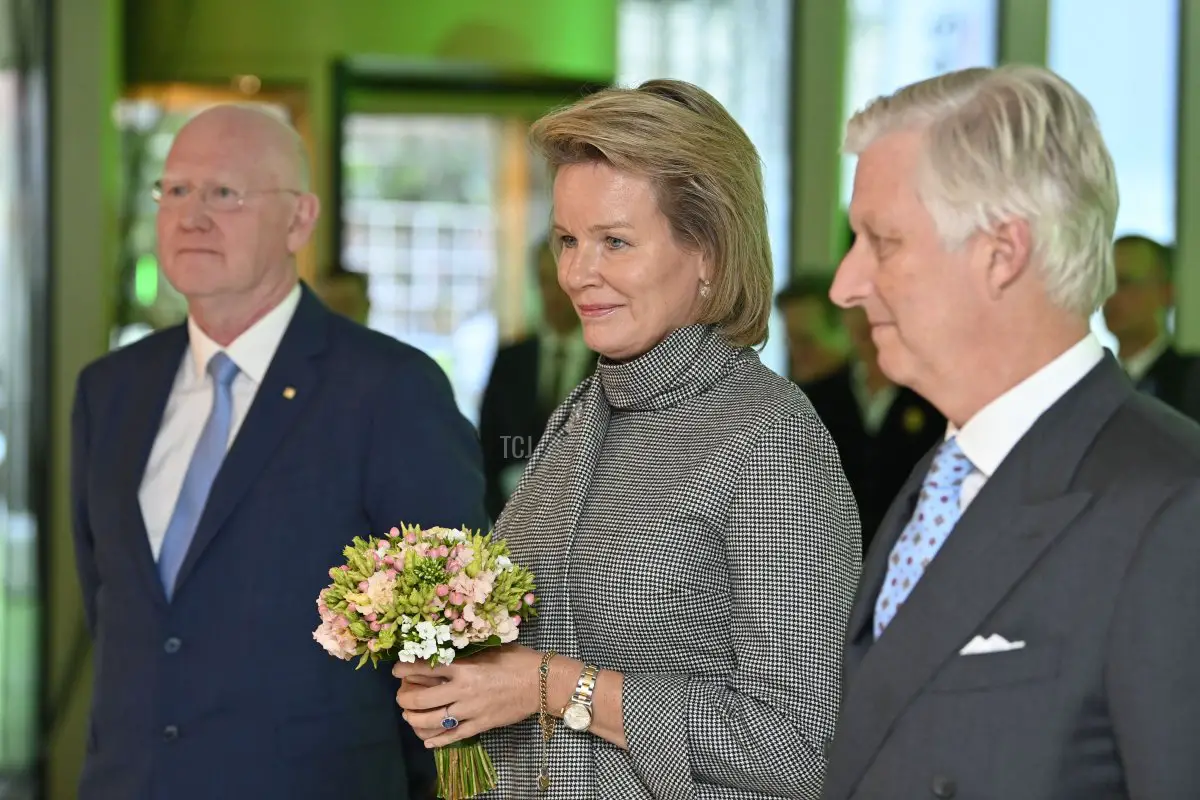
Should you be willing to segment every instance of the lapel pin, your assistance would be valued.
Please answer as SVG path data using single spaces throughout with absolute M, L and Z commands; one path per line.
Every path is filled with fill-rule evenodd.
M 283 397 L 289 400 L 293 399 L 296 395 L 296 388 L 289 386 L 283 390 Z

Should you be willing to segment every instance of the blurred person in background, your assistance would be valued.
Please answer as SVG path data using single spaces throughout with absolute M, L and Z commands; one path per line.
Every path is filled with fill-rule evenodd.
M 1138 389 L 1158 398 L 1193 419 L 1200 420 L 1200 359 L 1180 353 L 1173 345 L 1167 327 L 1167 316 L 1174 307 L 1173 256 L 1171 249 L 1151 239 L 1141 236 L 1124 236 L 1113 245 L 1117 284 L 1115 292 L 1104 305 L 1105 324 L 1118 341 L 1120 361 Z
M 792 317 L 788 327 L 789 345 L 796 341 L 828 341 L 822 348 L 800 346 L 801 359 L 817 351 L 813 360 L 823 368 L 815 369 L 811 362 L 793 368 L 813 377 L 798 383 L 820 416 L 838 448 L 843 469 L 855 495 L 861 522 L 864 555 L 888 508 L 914 468 L 941 438 L 945 430 L 945 418 L 926 400 L 907 387 L 897 386 L 880 368 L 867 317 L 860 308 L 841 310 L 828 298 L 832 279 L 809 277 L 790 286 L 789 308 L 806 308 L 803 317 Z M 852 347 L 850 357 L 842 356 L 840 363 L 833 361 L 834 344 L 848 337 Z
M 821 276 L 807 275 L 791 281 L 776 297 L 776 305 L 784 319 L 788 350 L 789 376 L 793 382 L 803 386 L 836 374 L 846 366 L 848 356 L 846 338 L 838 310 L 828 298 L 829 279 Z
M 366 327 L 370 314 L 369 278 L 365 273 L 340 268 L 335 268 L 319 278 L 315 287 L 316 294 L 329 309 Z
M 585 341 L 601 357 L 596 370 L 556 411 L 497 527 L 518 560 L 538 576 L 539 615 L 516 642 L 436 669 L 400 664 L 398 701 L 418 734 L 435 748 L 480 733 L 500 775 L 496 798 L 816 798 L 840 696 L 839 652 L 860 563 L 859 521 L 833 442 L 800 389 L 762 364 L 755 347 L 765 340 L 772 304 L 772 268 L 759 156 L 748 137 L 716 99 L 692 84 L 657 79 L 630 90 L 603 90 L 534 124 L 532 140 L 554 170 L 554 230 L 558 280 L 582 320 Z M 558 723 L 546 744 L 537 717 L 542 710 Z M 448 713 L 461 723 L 448 733 L 440 724 Z
M 188 321 L 113 352 L 84 369 L 78 380 L 73 421 L 72 492 L 76 556 L 87 622 L 95 643 L 95 677 L 80 800 L 242 800 L 360 796 L 432 798 L 433 760 L 390 706 L 396 686 L 386 671 L 358 670 L 327 655 L 313 639 L 317 594 L 353 536 L 384 532 L 397 523 L 483 527 L 481 457 L 474 431 L 457 410 L 445 373 L 425 354 L 331 312 L 297 279 L 296 254 L 311 236 L 320 208 L 309 188 L 307 156 L 295 130 L 251 107 L 219 106 L 197 115 L 176 136 L 155 191 L 160 262 L 167 279 L 188 301 Z
M 597 358 L 584 341 L 578 317 L 569 298 L 558 285 L 556 259 L 549 240 L 542 240 L 534 250 L 532 256 L 542 308 L 541 322 L 535 332 L 518 341 L 500 348 L 495 357 L 481 403 L 479 428 L 484 460 L 487 511 L 494 521 L 498 518 L 531 456 L 553 411 L 577 384 L 594 370 Z

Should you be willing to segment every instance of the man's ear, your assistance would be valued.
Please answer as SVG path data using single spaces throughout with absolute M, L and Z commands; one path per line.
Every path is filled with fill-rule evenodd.
M 320 200 L 315 194 L 309 193 L 299 195 L 288 232 L 288 243 L 290 252 L 295 253 L 302 249 L 312 236 L 320 211 Z
M 1033 254 L 1032 237 L 1028 221 L 1021 219 L 1011 219 L 994 226 L 986 235 L 986 241 L 990 251 L 988 270 L 988 284 L 992 294 L 998 294 L 1015 282 L 1027 270 Z

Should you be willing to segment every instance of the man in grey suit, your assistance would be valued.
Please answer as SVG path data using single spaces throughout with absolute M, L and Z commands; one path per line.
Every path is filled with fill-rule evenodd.
M 842 706 L 823 793 L 825 799 L 939 797 L 1056 800 L 1127 797 L 1166 800 L 1200 796 L 1200 427 L 1137 391 L 1089 331 L 1089 317 L 1114 290 L 1112 238 L 1118 202 L 1113 164 L 1088 102 L 1063 80 L 1039 67 L 964 70 L 913 85 L 870 105 L 849 122 L 845 149 L 859 157 L 850 214 L 858 240 L 839 268 L 830 296 L 842 306 L 866 309 L 884 372 L 928 398 L 950 420 L 944 440 L 919 464 L 885 519 L 867 558 L 846 639 Z

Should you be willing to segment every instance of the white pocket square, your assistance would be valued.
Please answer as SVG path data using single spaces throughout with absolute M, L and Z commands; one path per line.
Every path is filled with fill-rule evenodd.
M 1017 641 L 1011 642 L 995 633 L 987 637 L 976 636 L 960 650 L 959 654 L 964 656 L 996 653 L 1017 650 L 1025 647 L 1025 641 Z

